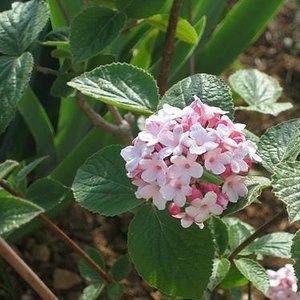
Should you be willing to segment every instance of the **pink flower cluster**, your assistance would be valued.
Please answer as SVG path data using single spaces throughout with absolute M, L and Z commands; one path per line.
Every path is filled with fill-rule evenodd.
M 266 296 L 272 300 L 287 300 L 285 299 L 294 300 L 300 300 L 300 295 L 297 291 L 297 281 L 292 264 L 286 264 L 285 266 L 276 271 L 270 270 L 266 270 L 269 276 L 270 282 L 271 287 Z
M 191 105 L 181 109 L 166 104 L 156 114 L 149 117 L 145 122 L 145 127 L 134 140 L 132 145 L 125 148 L 120 152 L 126 163 L 127 175 L 137 187 L 136 198 L 151 199 L 156 207 L 161 210 L 165 209 L 168 201 L 168 209 L 171 215 L 181 219 L 182 226 L 186 228 L 195 223 L 201 228 L 210 215 L 220 215 L 226 208 L 229 202 L 237 202 L 240 197 L 245 197 L 248 192 L 243 175 L 247 174 L 253 160 L 260 161 L 260 157 L 256 154 L 257 146 L 253 142 L 246 139 L 242 131 L 245 125 L 232 122 L 225 114 L 228 113 L 218 108 L 203 104 L 198 97 L 194 96 L 195 100 Z M 218 184 L 208 181 L 211 174 L 221 180 L 222 184 Z

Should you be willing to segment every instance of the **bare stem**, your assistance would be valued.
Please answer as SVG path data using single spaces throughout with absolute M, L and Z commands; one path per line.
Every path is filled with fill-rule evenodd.
M 173 3 L 169 18 L 168 28 L 167 30 L 165 43 L 164 47 L 163 58 L 159 77 L 158 84 L 160 93 L 162 96 L 166 92 L 168 84 L 168 80 L 169 70 L 171 59 L 173 51 L 176 32 L 177 25 L 180 11 L 181 4 L 181 0 L 174 0 Z
M 257 238 L 261 236 L 265 233 L 266 233 L 268 229 L 279 221 L 284 217 L 286 216 L 286 212 L 287 211 L 283 210 L 277 214 L 272 218 L 260 227 L 251 235 L 244 241 L 228 256 L 228 259 L 231 263 L 237 255 L 252 242 Z
M 252 288 L 252 283 L 249 281 L 247 286 L 248 300 L 251 300 Z
M 58 71 L 54 70 L 50 68 L 45 67 L 35 64 L 34 63 L 33 69 L 37 71 L 38 72 L 48 75 L 58 76 Z
M 71 19 L 66 9 L 61 0 L 56 0 L 57 3 L 66 21 L 68 25 L 71 23 Z
M 78 93 L 76 98 L 78 104 L 80 108 L 87 117 L 89 118 L 93 125 L 101 129 L 112 133 L 117 135 L 125 144 L 130 144 L 133 138 L 132 137 L 129 123 L 125 120 L 123 120 L 119 114 L 119 112 L 114 109 L 113 110 L 113 114 L 114 118 L 117 118 L 120 123 L 116 125 L 109 122 L 108 122 L 103 118 L 96 112 L 93 109 L 86 100 L 84 96 L 83 95 Z
M 17 271 L 20 275 L 37 293 L 42 299 L 47 300 L 59 300 L 52 292 L 31 269 L 17 254 L 4 239 L 0 238 L 0 255 Z
M 45 224 L 56 234 L 83 259 L 108 283 L 113 283 L 114 281 L 111 276 L 107 273 L 89 257 L 81 247 L 61 230 L 60 228 L 49 219 L 47 218 L 45 214 L 42 213 L 38 215 L 38 218 Z M 0 186 L 4 189 L 9 193 L 17 197 L 23 198 L 21 193 L 18 192 L 13 190 L 6 182 L 2 181 L 0 181 Z M 48 298 L 51 299 L 53 298 Z
M 108 109 L 111 113 L 116 123 L 116 124 L 121 125 L 123 121 L 123 119 L 117 107 L 109 105 L 107 105 Z

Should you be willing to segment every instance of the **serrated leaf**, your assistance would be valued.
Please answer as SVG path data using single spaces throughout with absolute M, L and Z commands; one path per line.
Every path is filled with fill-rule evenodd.
M 128 255 L 123 255 L 125 256 L 120 257 L 114 264 L 111 270 L 111 274 L 114 280 L 119 281 L 120 281 L 123 279 L 127 278 L 131 270 L 131 263 L 129 259 Z
M 1 109 L 0 114 L 0 134 L 4 131 L 14 117 L 16 110 L 18 102 L 22 96 L 28 84 L 33 65 L 33 58 L 31 54 L 26 52 L 19 57 L 5 56 L 0 56 L 0 105 Z
M 38 215 L 44 211 L 39 207 L 23 199 L 11 196 L 4 196 L 0 198 L 0 236 L 4 237 L 12 231 L 27 223 L 33 219 Z
M 157 13 L 163 7 L 164 3 L 164 1 L 158 0 L 125 0 L 127 1 L 121 0 L 116 0 L 116 5 L 119 10 L 123 11 L 131 18 L 138 19 L 148 17 Z
M 287 210 L 289 217 L 289 222 L 294 222 L 300 220 L 300 196 L 299 198 L 300 192 L 300 162 L 287 162 L 279 164 L 275 170 L 273 177 L 272 185 L 276 196 L 282 201 L 287 204 Z
M 263 165 L 268 171 L 273 172 L 275 167 L 280 163 L 286 161 L 294 161 L 300 152 L 300 119 L 294 119 L 279 124 L 266 130 L 266 132 L 262 135 L 260 140 L 258 144 L 258 154 L 261 156 Z
M 234 264 L 232 262 L 230 269 L 227 274 L 223 280 L 220 285 L 221 288 L 230 289 L 242 286 L 246 284 L 247 284 L 248 280 L 244 277 Z
M 298 277 L 298 281 L 299 283 L 300 277 L 300 230 L 298 230 L 294 236 L 293 241 L 292 250 L 292 257 L 294 260 L 295 261 L 294 268 L 297 279 Z M 298 283 L 298 292 L 300 291 L 300 286 Z
M 47 23 L 49 16 L 49 11 L 47 3 L 44 1 L 33 0 L 25 3 L 17 2 L 13 3 L 11 10 L 0 13 L 0 53 L 8 55 L 20 55 L 37 39 L 39 34 Z
M 269 278 L 264 268 L 259 264 L 255 261 L 248 258 L 242 258 L 234 260 L 234 262 L 239 271 L 259 290 L 265 294 L 267 293 L 270 287 L 270 286 Z
M 146 113 L 153 113 L 157 107 L 159 97 L 156 83 L 152 76 L 143 70 L 128 64 L 114 63 L 112 64 L 99 67 L 90 72 L 85 73 L 69 82 L 68 85 L 78 90 L 82 93 L 86 95 L 104 102 L 108 104 L 120 107 L 126 109 Z
M 37 180 L 32 184 L 30 186 L 27 191 L 26 195 L 26 199 L 41 207 L 45 210 L 49 210 L 53 208 L 62 202 L 65 198 L 67 194 L 70 190 L 64 186 L 59 182 L 53 179 L 49 178 L 42 178 Z
M 81 259 L 78 266 L 81 276 L 88 280 L 102 284 L 103 283 L 103 279 L 100 274 L 93 269 L 85 260 Z M 101 254 L 97 249 L 91 247 L 87 247 L 86 250 L 85 250 L 89 257 L 91 257 L 95 263 L 99 265 L 102 269 L 105 269 L 105 263 L 104 259 Z
M 271 181 L 267 178 L 262 176 L 247 176 L 246 183 L 248 189 L 248 193 L 246 197 L 244 198 L 239 199 L 237 203 L 230 203 L 224 212 L 223 215 L 230 215 L 238 211 L 243 209 L 253 203 L 261 194 L 262 190 L 270 186 L 271 185 Z
M 109 284 L 107 287 L 107 293 L 110 300 L 117 300 L 121 299 L 122 296 L 124 292 L 125 288 L 125 286 L 121 284 L 117 284 L 113 283 L 114 284 Z
M 285 103 L 263 103 L 252 106 L 243 107 L 243 106 L 236 107 L 236 109 L 241 110 L 252 111 L 256 111 L 261 113 L 270 114 L 274 116 L 276 116 L 280 113 L 284 111 L 292 108 L 293 106 L 291 103 L 287 102 Z
M 231 265 L 230 261 L 225 258 L 220 258 L 222 259 L 216 259 L 214 260 L 213 271 L 208 285 L 208 289 L 211 291 L 213 291 L 224 279 L 228 273 L 230 269 Z
M 190 23 L 186 20 L 182 18 L 179 18 L 178 21 L 176 29 L 176 36 L 178 39 L 190 44 L 195 45 L 198 41 L 198 36 L 196 31 Z M 169 15 L 166 14 L 162 15 L 154 15 L 144 20 L 146 22 L 162 31 L 167 31 L 169 19 Z
M 120 155 L 121 148 L 120 146 L 113 145 L 100 150 L 85 162 L 79 169 L 76 175 L 72 188 L 75 199 L 83 207 L 91 211 L 99 213 L 106 216 L 112 216 L 120 214 L 130 210 L 144 203 L 142 200 L 136 199 L 135 194 L 136 190 L 127 176 L 125 171 L 124 162 Z
M 157 288 L 167 295 L 187 298 L 192 299 L 200 299 L 208 283 L 212 270 L 214 251 L 212 235 L 208 227 L 201 230 L 195 225 L 187 229 L 182 228 L 177 219 L 173 218 L 165 211 L 159 211 L 150 205 L 146 205 L 138 211 L 130 225 L 128 235 L 128 242 L 129 254 L 139 274 L 152 286 Z
M 201 101 L 209 105 L 219 107 L 224 110 L 229 112 L 229 116 L 233 119 L 234 112 L 234 108 L 232 98 L 231 91 L 228 85 L 220 78 L 216 76 L 202 73 L 203 74 L 196 74 L 186 78 L 180 81 L 171 87 L 165 94 L 161 100 L 159 105 L 160 107 L 164 104 L 169 104 L 177 107 L 182 108 L 190 104 L 194 101 L 194 95 L 198 96 Z
M 124 14 L 121 12 L 102 7 L 90 7 L 78 14 L 72 22 L 70 34 L 70 48 L 74 58 L 75 62 L 80 62 L 96 55 L 117 38 L 125 23 L 126 18 Z
M 249 245 L 246 249 L 247 250 L 256 254 L 257 255 L 265 255 L 277 257 L 282 258 L 291 258 L 291 250 L 293 235 L 289 233 L 283 232 L 277 232 L 273 233 L 267 234 L 257 239 Z
M 227 247 L 229 238 L 228 230 L 227 226 L 220 218 L 216 217 L 212 217 L 210 221 L 210 226 L 214 237 L 216 248 L 217 253 L 221 256 L 225 251 Z
M 97 300 L 104 287 L 104 284 L 102 283 L 96 283 L 98 284 L 93 284 L 86 287 L 83 291 L 79 299 L 80 300 Z
M 7 160 L 0 164 L 0 180 L 4 179 L 7 176 L 19 165 L 19 163 L 13 160 Z
M 45 156 L 43 157 L 41 157 L 33 161 L 24 167 L 16 174 L 14 182 L 15 187 L 16 187 L 17 189 L 24 179 L 25 180 L 28 175 L 38 166 L 49 157 Z

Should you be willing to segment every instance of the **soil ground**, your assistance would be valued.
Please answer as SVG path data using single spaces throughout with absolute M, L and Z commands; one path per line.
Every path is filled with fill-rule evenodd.
M 238 121 L 246 123 L 252 131 L 259 135 L 267 128 L 282 121 L 300 116 L 300 30 L 300 5 L 298 1 L 289 0 L 259 39 L 248 51 L 240 56 L 238 63 L 245 68 L 255 68 L 267 73 L 276 78 L 283 87 L 284 91 L 281 100 L 293 102 L 294 108 L 281 114 L 277 117 L 259 114 L 252 115 L 246 112 L 239 112 L 237 116 Z M 77 300 L 86 284 L 78 275 L 78 257 L 47 228 L 41 228 L 29 237 L 18 242 L 15 247 L 24 259 L 61 300 Z M 112 218 L 106 218 L 94 215 L 82 209 L 75 204 L 70 209 L 57 219 L 57 224 L 79 244 L 83 247 L 88 245 L 98 248 L 105 257 L 109 267 L 121 255 L 126 253 L 126 234 L 131 215 Z M 259 226 L 281 209 L 282 205 L 269 190 L 262 195 L 262 204 L 254 204 L 239 213 L 239 217 L 255 227 Z M 164 299 L 160 294 L 141 280 L 135 271 L 132 271 L 127 282 L 127 291 L 131 299 L 141 300 L 154 299 Z M 12 281 L 21 300 L 30 300 L 39 299 L 23 280 L 18 277 L 13 271 L 9 269 Z M 294 232 L 298 228 L 300 228 L 300 224 L 288 225 L 287 221 L 283 221 L 272 230 L 278 230 Z M 264 266 L 268 268 L 277 268 L 287 262 L 281 259 L 265 258 Z M 0 299 L 8 299 L 2 291 L 0 285 Z M 229 75 L 232 69 L 224 75 Z M 106 299 L 102 295 L 100 299 Z

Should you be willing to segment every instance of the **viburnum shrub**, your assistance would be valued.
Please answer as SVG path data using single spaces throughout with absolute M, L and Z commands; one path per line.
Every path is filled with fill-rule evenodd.
M 167 202 L 169 212 L 173 217 L 181 219 L 181 225 L 186 228 L 194 223 L 203 229 L 204 223 L 211 215 L 220 215 L 227 208 L 228 202 L 236 203 L 240 197 L 245 197 L 248 193 L 245 176 L 249 171 L 252 164 L 252 160 L 261 161 L 260 157 L 256 154 L 257 147 L 255 143 L 247 139 L 242 131 L 246 126 L 238 123 L 233 123 L 222 109 L 204 104 L 198 97 L 194 96 L 194 102 L 182 109 L 166 104 L 154 115 L 146 119 L 144 128 L 133 141 L 133 145 L 127 147 L 120 152 L 126 163 L 127 175 L 138 188 L 135 194 L 137 198 L 151 199 L 156 207 L 161 210 L 165 209 Z

